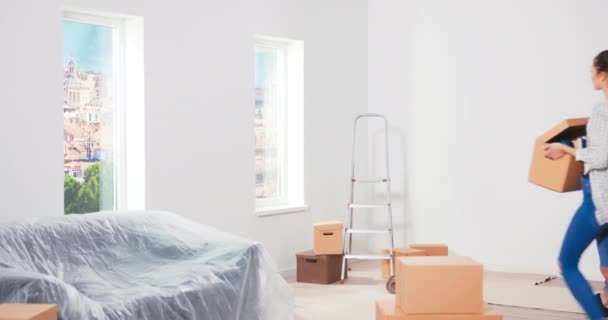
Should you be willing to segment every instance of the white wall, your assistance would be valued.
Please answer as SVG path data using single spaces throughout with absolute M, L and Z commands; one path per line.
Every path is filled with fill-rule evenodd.
M 180 9 L 146 16 L 147 127 L 148 149 L 147 175 L 148 183 L 147 195 L 149 208 L 166 208 L 211 225 L 264 242 L 282 269 L 295 267 L 295 252 L 312 249 L 311 225 L 313 221 L 341 218 L 346 200 L 348 145 L 350 138 L 350 121 L 354 113 L 365 110 L 367 98 L 366 66 L 367 56 L 366 26 L 366 2 L 332 1 L 333 5 L 320 1 L 266 1 L 242 2 L 236 13 L 228 3 L 225 8 L 193 10 L 174 24 L 161 23 L 166 14 L 178 16 L 184 14 Z M 254 33 L 294 38 L 304 41 L 305 61 L 305 151 L 306 200 L 311 212 L 260 218 L 253 216 L 254 141 L 253 132 L 253 77 L 252 50 Z M 193 20 L 200 21 L 195 40 L 190 33 L 180 34 Z M 188 47 L 173 65 L 174 51 L 166 47 Z M 155 72 L 166 76 L 154 77 Z M 242 21 L 249 21 L 247 25 L 241 25 Z
M 191 218 L 263 242 L 284 270 L 294 266 L 294 253 L 311 248 L 311 222 L 342 217 L 347 196 L 352 116 L 367 109 L 388 114 L 391 124 L 391 155 L 398 246 L 411 242 L 446 241 L 455 254 L 472 255 L 488 265 L 513 270 L 555 272 L 555 261 L 564 230 L 581 197 L 577 194 L 556 194 L 528 184 L 527 175 L 533 139 L 562 118 L 585 115 L 600 96 L 590 90 L 588 70 L 592 56 L 605 47 L 603 17 L 608 5 L 600 0 L 487 2 L 480 0 L 449 1 L 397 0 L 353 1 L 242 0 L 154 2 L 150 1 L 32 0 L 0 2 L 0 102 L 2 156 L 0 160 L 0 221 L 32 216 L 62 215 L 61 126 L 61 7 L 70 6 L 143 16 L 145 27 L 147 208 L 173 210 Z M 261 218 L 253 216 L 253 36 L 258 33 L 305 40 L 305 142 L 306 196 L 311 212 Z M 583 262 L 588 274 L 597 277 L 595 251 L 588 253 Z M 378 150 L 382 135 L 371 126 L 370 151 Z M 376 169 L 380 158 L 370 158 Z M 378 226 L 382 219 L 369 219 Z
M 0 162 L 3 173 L 0 177 L 0 221 L 32 216 L 63 214 L 62 183 L 61 36 L 61 8 L 65 6 L 136 15 L 144 17 L 146 129 L 146 204 L 149 209 L 173 210 L 185 216 L 264 243 L 283 270 L 295 267 L 295 252 L 311 249 L 312 243 L 311 222 L 342 218 L 347 195 L 351 119 L 356 113 L 365 111 L 367 102 L 367 4 L 365 0 L 303 1 L 263 0 L 193 1 L 179 0 L 168 2 L 143 1 L 46 0 L 42 1 L 5 1 L 0 4 L 0 86 L 1 116 L 0 142 L 4 150 Z M 306 198 L 311 212 L 260 218 L 254 216 L 253 37 L 255 33 L 305 40 L 305 142 Z
M 62 95 L 61 34 L 60 13 L 56 5 L 46 1 L 38 3 L 15 1 L 14 5 L 4 2 L 0 3 L 0 76 L 0 122 L 0 144 L 1 148 L 0 165 L 0 220 L 16 219 L 33 215 L 48 215 L 61 214 L 63 210 L 63 163 L 62 142 L 63 136 Z M 50 35 L 42 36 L 41 30 Z
M 608 2 L 597 0 L 576 1 L 562 0 L 523 1 L 445 0 L 378 0 L 369 2 L 369 107 L 371 111 L 386 113 L 392 122 L 392 139 L 395 191 L 399 199 L 396 203 L 398 243 L 447 241 L 455 254 L 470 255 L 497 269 L 537 272 L 556 272 L 558 252 L 565 229 L 581 198 L 580 193 L 560 194 L 542 189 L 526 182 L 534 139 L 563 118 L 587 115 L 595 101 L 602 99 L 601 95 L 592 91 L 589 79 L 591 60 L 596 53 L 607 48 L 604 13 L 608 10 Z M 599 278 L 597 253 L 593 247 L 582 260 L 583 268 L 590 277 Z

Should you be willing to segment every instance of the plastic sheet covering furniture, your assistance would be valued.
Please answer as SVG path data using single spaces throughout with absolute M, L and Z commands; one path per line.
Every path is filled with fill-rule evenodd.
M 114 212 L 67 216 L 0 225 L 0 303 L 47 303 L 58 304 L 60 319 L 69 320 L 123 319 L 152 320 L 178 319 L 215 320 L 247 319 L 258 320 L 279 320 L 292 319 L 293 299 L 289 287 L 277 271 L 272 260 L 261 245 L 188 220 L 171 212 Z

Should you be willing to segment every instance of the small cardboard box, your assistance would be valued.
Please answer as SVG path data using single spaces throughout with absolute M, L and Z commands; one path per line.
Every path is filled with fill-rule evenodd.
M 580 190 L 580 178 L 583 172 L 583 164 L 570 155 L 566 155 L 558 160 L 552 160 L 545 157 L 544 154 L 543 145 L 547 143 L 566 141 L 572 142 L 585 135 L 588 118 L 577 118 L 575 119 L 568 119 L 563 121 L 536 139 L 533 154 L 528 180 L 530 182 L 557 192 L 567 192 Z
M 332 254 L 339 255 L 343 254 L 342 238 L 343 232 L 343 223 L 339 221 L 331 221 L 327 222 L 322 222 L 313 224 L 314 230 L 314 246 L 313 250 L 315 255 L 321 255 Z
M 316 255 L 311 251 L 297 253 L 297 265 L 296 280 L 297 282 L 321 284 L 330 284 L 341 280 L 342 261 L 343 255 Z M 345 279 L 347 275 L 347 270 L 345 270 Z
M 425 251 L 426 255 L 429 256 L 447 256 L 448 254 L 448 245 L 444 244 L 412 244 L 410 247 L 414 249 L 417 249 Z
M 396 272 L 396 258 L 404 256 L 425 256 L 426 252 L 424 250 L 409 248 L 394 248 L 393 251 L 394 258 L 393 262 L 394 266 L 394 272 Z M 389 260 L 382 260 L 381 265 L 381 269 L 383 278 L 387 280 L 390 276 L 390 264 Z M 389 249 L 383 249 L 382 252 L 384 254 L 389 254 Z
M 403 311 L 408 314 L 483 314 L 483 266 L 468 257 L 436 256 L 417 257 L 397 257 L 396 292 L 398 304 Z
M 57 306 L 50 304 L 0 304 L 0 320 L 57 320 Z

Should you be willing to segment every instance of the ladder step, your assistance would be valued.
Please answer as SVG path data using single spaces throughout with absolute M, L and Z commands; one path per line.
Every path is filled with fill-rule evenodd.
M 356 204 L 352 203 L 354 204 L 349 204 L 348 207 L 352 209 L 355 209 L 360 208 L 358 209 L 366 208 L 370 208 L 368 209 L 375 208 L 385 208 L 391 205 L 389 204 L 391 203 L 377 204 Z
M 390 260 L 391 256 L 387 254 L 347 254 L 343 256 L 346 259 L 350 259 L 369 260 Z
M 392 231 L 390 230 L 370 229 L 346 229 L 346 233 L 355 234 L 382 234 L 389 233 Z
M 387 178 L 352 178 L 351 180 L 352 182 L 365 183 L 377 183 L 388 182 L 391 180 Z

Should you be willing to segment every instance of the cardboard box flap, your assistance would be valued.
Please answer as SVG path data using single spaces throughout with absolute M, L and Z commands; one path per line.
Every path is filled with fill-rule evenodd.
M 575 118 L 571 119 L 567 119 L 561 122 L 551 129 L 539 137 L 537 138 L 537 142 L 545 143 L 546 142 L 558 142 L 562 140 L 567 140 L 571 141 L 586 134 L 586 125 L 589 118 Z
M 343 228 L 343 223 L 340 221 L 330 221 L 326 222 L 321 222 L 313 224 L 315 230 L 323 231 L 328 230 L 339 230 Z

